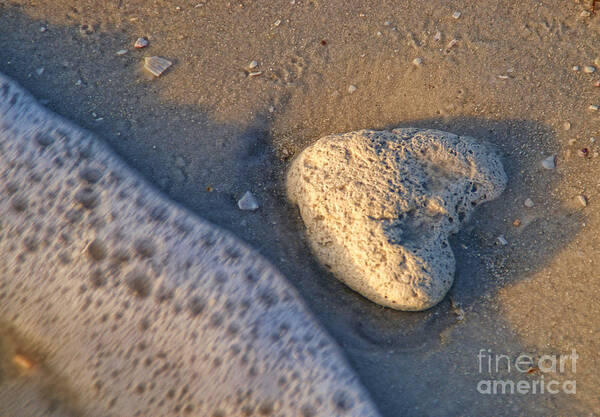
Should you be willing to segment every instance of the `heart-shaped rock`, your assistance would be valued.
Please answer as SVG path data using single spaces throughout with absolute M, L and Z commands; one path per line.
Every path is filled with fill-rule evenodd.
M 376 303 L 399 310 L 418 311 L 432 307 L 442 299 L 452 285 L 455 269 L 455 261 L 447 236 L 458 231 L 460 224 L 466 222 L 475 206 L 498 197 L 505 188 L 507 178 L 499 158 L 489 147 L 470 138 L 434 130 L 404 128 L 391 131 L 366 130 L 324 137 L 303 151 L 292 163 L 287 175 L 288 199 L 298 205 L 312 249 L 318 258 L 339 280 Z

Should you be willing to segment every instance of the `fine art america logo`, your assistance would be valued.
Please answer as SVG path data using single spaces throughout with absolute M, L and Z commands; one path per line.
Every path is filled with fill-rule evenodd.
M 576 371 L 576 363 L 579 356 L 574 348 L 570 354 L 562 355 L 543 355 L 536 359 L 532 355 L 522 354 L 514 359 L 506 355 L 500 354 L 492 354 L 491 349 L 480 349 L 477 358 L 479 373 L 483 377 L 477 384 L 477 391 L 482 394 L 557 394 L 561 393 L 568 394 L 576 394 L 576 380 L 553 379 L 552 377 L 569 372 L 574 375 Z

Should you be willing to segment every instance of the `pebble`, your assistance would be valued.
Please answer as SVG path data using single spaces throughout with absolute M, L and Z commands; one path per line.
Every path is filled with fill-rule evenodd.
M 278 19 L 274 22 L 274 26 L 278 27 L 281 23 L 281 21 L 282 20 Z
M 121 56 L 126 54 L 128 51 L 126 49 L 122 49 L 116 52 L 117 57 L 118 56 Z
M 47 31 L 47 27 L 42 26 L 41 28 L 40 26 L 40 32 L 45 32 Z
M 512 223 L 514 227 L 518 227 L 521 226 L 522 223 L 520 219 L 519 220 L 518 218 L 514 220 L 513 223 Z
M 593 66 L 587 65 L 583 67 L 583 71 L 586 73 L 590 74 L 595 72 L 596 70 L 597 69 Z
M 572 70 L 575 71 L 580 71 L 580 67 L 577 65 L 576 65 L 572 67 Z
M 442 33 L 438 30 L 434 36 L 434 41 L 440 41 L 441 39 Z
M 456 39 L 452 39 L 447 45 L 446 49 L 448 49 L 448 50 L 455 46 L 458 42 L 458 40 Z
M 585 10 L 580 13 L 581 18 L 582 17 L 589 17 L 591 16 L 591 12 L 587 10 Z
M 600 81 L 596 81 L 594 84 L 595 87 L 600 87 Z
M 455 11 L 452 15 L 453 18 L 455 19 L 459 19 L 461 16 L 461 12 L 459 11 Z
M 497 241 L 500 245 L 504 246 L 508 244 L 508 242 L 503 235 L 501 235 L 497 237 Z
M 237 204 L 239 209 L 242 210 L 246 210 L 253 211 L 258 209 L 259 205 L 256 199 L 253 194 L 249 191 L 246 191 L 246 192 L 238 202 Z
M 31 369 L 35 366 L 35 362 L 30 358 L 22 354 L 19 353 L 13 356 L 13 363 L 19 367 L 20 369 L 25 371 Z
M 357 89 L 357 87 L 353 85 L 350 85 L 348 88 L 348 92 L 351 94 L 355 92 Z
M 534 207 L 534 203 L 532 199 L 531 198 L 527 198 L 526 200 L 525 198 L 524 205 L 525 207 L 530 208 Z
M 569 121 L 565 121 L 563 124 L 563 129 L 566 130 L 570 130 L 571 126 L 571 123 Z
M 423 62 L 422 58 L 415 58 L 412 62 L 413 65 L 417 66 L 421 66 Z
M 248 77 L 256 77 L 262 75 L 262 71 L 253 71 L 255 72 L 250 72 L 248 75 Z
M 588 156 L 589 152 L 588 148 L 582 148 L 578 150 L 578 156 L 584 158 Z
M 43 73 L 45 69 L 42 67 L 37 69 L 36 70 L 36 74 L 39 76 L 41 76 Z
M 251 69 L 257 68 L 259 64 L 258 63 L 256 60 L 254 60 L 249 63 L 248 68 Z
M 588 204 L 587 199 L 583 194 L 582 196 L 581 194 L 576 197 L 578 202 L 584 207 L 586 207 Z
M 140 49 L 146 47 L 149 43 L 149 42 L 146 37 L 141 37 L 137 39 L 134 45 L 134 46 L 136 49 Z
M 542 167 L 549 170 L 555 169 L 556 164 L 555 163 L 555 155 L 552 155 L 542 160 L 541 163 Z
M 591 104 L 593 105 L 589 105 L 588 109 L 592 111 L 598 111 L 600 108 L 598 105 L 597 105 Z

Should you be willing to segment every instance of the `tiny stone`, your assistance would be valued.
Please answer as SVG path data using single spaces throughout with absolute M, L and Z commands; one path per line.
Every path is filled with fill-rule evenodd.
M 459 11 L 455 11 L 452 16 L 455 19 L 459 19 L 461 16 L 461 12 Z
M 43 26 L 41 27 L 40 28 L 40 32 L 46 32 L 47 30 L 47 28 Z
M 534 203 L 532 199 L 531 198 L 527 198 L 524 202 L 524 206 L 528 208 L 530 208 L 534 207 Z
M 253 69 L 257 67 L 259 66 L 257 65 L 259 65 L 257 61 L 253 60 L 253 62 L 252 60 L 248 66 L 249 69 Z
M 126 54 L 128 51 L 126 49 L 122 49 L 116 52 L 117 57 L 118 56 L 121 56 Z
M 81 81 L 80 79 L 76 81 L 75 84 L 76 86 L 80 86 L 82 83 L 82 79 Z
M 600 81 L 596 81 L 594 84 L 595 87 L 600 87 Z
M 577 65 L 576 65 L 572 67 L 572 70 L 575 71 L 579 71 L 580 69 L 581 68 Z
M 357 89 L 357 87 L 353 85 L 350 85 L 348 88 L 348 92 L 351 94 L 355 92 Z
M 36 72 L 38 76 L 41 76 L 43 74 L 44 70 L 44 68 L 42 67 L 37 69 L 36 68 Z
M 583 71 L 586 73 L 590 74 L 595 72 L 596 71 L 596 67 L 587 65 L 583 67 Z
M 555 156 L 553 155 L 546 158 L 541 161 L 542 167 L 549 170 L 555 169 Z
M 512 224 L 513 224 L 514 227 L 519 227 L 521 224 L 521 220 L 517 218 L 517 219 L 514 220 Z
M 250 77 L 256 77 L 262 75 L 262 71 L 254 71 L 256 72 L 251 72 L 247 75 Z
M 35 362 L 30 358 L 29 357 L 19 353 L 13 356 L 13 363 L 19 367 L 20 369 L 25 371 L 31 369 L 35 366 Z
M 508 242 L 503 235 L 501 235 L 497 237 L 497 241 L 500 245 L 504 246 L 508 244 Z
M 600 66 L 600 57 L 596 57 L 594 60 L 594 64 L 597 66 Z
M 578 150 L 578 156 L 584 158 L 588 156 L 589 152 L 590 151 L 586 148 L 583 148 Z
M 455 46 L 458 42 L 457 39 L 453 39 L 448 43 L 447 48 L 448 50 Z
M 416 58 L 412 61 L 413 65 L 418 66 L 422 65 L 423 61 L 422 58 Z
M 568 121 L 567 121 L 563 123 L 563 129 L 566 130 L 570 130 L 571 126 L 571 123 Z
M 587 198 L 583 195 L 579 195 L 576 197 L 578 202 L 584 207 L 586 207 L 588 203 L 587 200 Z
M 382 32 L 379 31 L 375 34 L 379 37 L 383 36 L 382 35 Z
M 279 19 L 278 19 L 274 22 L 274 26 L 276 26 L 276 27 L 280 25 L 281 24 L 281 20 Z
M 598 111 L 600 108 L 598 105 L 592 105 L 594 104 L 590 105 L 589 105 L 588 109 L 592 111 Z
M 591 16 L 591 12 L 587 10 L 585 10 L 580 13 L 581 18 L 582 17 L 589 17 Z
M 257 201 L 253 195 L 250 191 L 246 191 L 246 192 L 238 202 L 238 206 L 240 210 L 248 210 L 253 211 L 258 209 L 259 205 Z
M 434 41 L 440 41 L 441 39 L 442 33 L 438 30 L 434 36 Z
M 136 49 L 140 49 L 146 47 L 149 43 L 149 42 L 146 37 L 141 37 L 137 39 L 134 45 L 134 46 Z

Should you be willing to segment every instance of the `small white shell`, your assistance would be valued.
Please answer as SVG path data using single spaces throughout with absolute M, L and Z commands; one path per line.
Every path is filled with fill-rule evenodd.
M 155 76 L 158 77 L 167 69 L 173 64 L 169 61 L 161 57 L 154 56 L 152 57 L 146 57 L 145 60 L 144 68 Z
M 238 202 L 238 208 L 241 210 L 246 210 L 253 211 L 258 209 L 259 205 L 256 199 L 253 194 L 249 191 L 246 191 L 246 192 Z
M 140 49 L 146 47 L 149 43 L 149 42 L 145 37 L 141 37 L 137 39 L 134 45 L 135 48 Z
M 556 157 L 557 156 L 553 155 L 542 160 L 541 163 L 542 167 L 546 169 L 551 170 L 555 169 L 556 165 Z
M 576 197 L 578 202 L 579 202 L 581 206 L 586 207 L 588 204 L 587 198 L 583 195 L 579 195 Z

